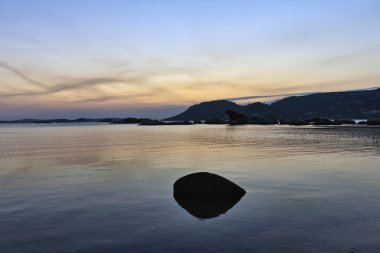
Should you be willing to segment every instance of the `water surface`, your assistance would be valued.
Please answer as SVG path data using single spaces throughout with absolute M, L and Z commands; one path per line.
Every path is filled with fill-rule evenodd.
M 91 124 L 43 125 L 10 125 L 2 124 L 0 131 L 0 252 L 207 252 L 335 252 L 380 252 L 380 128 L 335 126 L 331 127 L 250 126 L 201 125 L 189 126 L 151 126 Z M 177 204 L 172 195 L 172 186 L 175 180 L 184 175 L 199 171 L 207 171 L 224 176 L 244 188 L 248 192 L 237 204 L 226 213 L 212 219 L 197 219 Z

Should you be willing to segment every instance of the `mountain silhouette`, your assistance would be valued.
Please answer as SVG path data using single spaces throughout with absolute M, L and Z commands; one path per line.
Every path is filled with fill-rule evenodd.
M 173 117 L 171 117 L 163 120 L 167 121 L 194 120 L 204 120 L 217 118 L 222 119 L 227 119 L 226 110 L 232 110 L 236 112 L 245 114 L 249 116 L 254 115 L 259 115 L 270 114 L 275 115 L 279 118 L 295 118 L 310 119 L 315 117 L 341 119 L 346 118 L 380 119 L 380 88 L 375 90 L 346 91 L 340 92 L 335 92 L 319 93 L 302 96 L 295 96 L 284 98 L 269 105 L 264 103 L 257 102 L 246 105 L 239 105 L 233 102 L 225 100 L 221 100 L 205 102 L 191 106 L 185 111 Z
M 178 115 L 164 120 L 169 121 L 179 121 L 183 119 L 190 120 L 204 120 L 216 118 L 221 119 L 227 119 L 226 110 L 232 110 L 244 113 L 245 111 L 243 107 L 235 103 L 225 100 L 218 100 L 216 101 L 204 102 L 192 106 L 182 113 Z

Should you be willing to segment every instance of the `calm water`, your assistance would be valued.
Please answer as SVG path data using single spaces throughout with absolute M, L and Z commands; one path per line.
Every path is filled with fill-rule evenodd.
M 380 252 L 380 128 L 354 127 L 328 127 L 324 128 L 277 126 L 213 126 L 209 125 L 144 127 L 131 125 L 0 125 L 0 252 L 212 252 L 308 252 Z M 172 195 L 172 186 L 175 180 L 189 173 L 198 171 L 209 171 L 223 176 L 242 186 L 248 192 L 232 209 L 216 218 L 203 220 L 195 218 L 177 204 Z

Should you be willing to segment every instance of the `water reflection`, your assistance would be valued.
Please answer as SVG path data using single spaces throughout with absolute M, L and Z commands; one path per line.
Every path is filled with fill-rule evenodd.
M 177 203 L 189 213 L 195 217 L 201 219 L 208 219 L 217 217 L 220 215 L 225 213 L 240 201 L 243 196 L 231 199 L 221 200 L 209 201 L 211 200 L 195 200 L 187 198 L 182 197 L 175 194 L 173 196 Z
M 349 252 L 359 245 L 362 252 L 378 252 L 380 248 L 379 235 L 380 227 L 380 128 L 335 126 L 327 128 L 319 127 L 261 126 L 219 126 L 206 125 L 184 126 L 141 127 L 133 125 L 0 125 L 0 253 L 27 252 L 73 252 L 300 252 Z M 207 171 L 225 176 L 248 191 L 244 198 L 226 202 L 195 201 L 172 197 L 172 186 L 174 181 L 182 176 L 197 171 Z

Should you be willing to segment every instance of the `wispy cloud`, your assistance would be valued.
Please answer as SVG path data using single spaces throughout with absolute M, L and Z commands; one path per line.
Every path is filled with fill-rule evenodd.
M 229 98 L 225 98 L 225 100 L 234 101 L 249 100 L 265 98 L 271 98 L 282 97 L 297 96 L 310 95 L 308 94 L 320 93 L 318 92 L 306 92 L 302 93 L 296 93 L 278 94 L 271 95 L 255 96 L 247 96 L 241 97 Z
M 376 44 L 378 45 L 370 47 L 364 49 L 351 51 L 349 52 L 345 52 L 330 56 L 323 59 L 314 61 L 313 64 L 316 64 L 322 66 L 330 65 L 334 66 L 338 66 L 344 64 L 348 64 L 360 62 L 364 60 L 367 61 L 372 58 L 376 58 L 376 57 L 380 52 L 380 44 Z
M 111 95 L 109 96 L 104 96 L 95 98 L 85 99 L 74 101 L 72 102 L 75 103 L 82 103 L 105 102 L 115 100 L 121 99 L 125 99 L 127 97 L 123 95 Z
M 43 88 L 47 88 L 48 86 L 48 85 L 44 83 L 33 79 L 29 77 L 25 74 L 19 69 L 16 68 L 5 62 L 0 62 L 0 68 L 7 70 L 13 73 L 17 76 L 31 84 L 37 86 L 35 87 Z
M 105 78 L 95 78 L 83 79 L 75 82 L 63 83 L 50 87 L 45 87 L 45 89 L 41 91 L 33 92 L 22 92 L 3 94 L 0 95 L 2 97 L 13 97 L 34 96 L 47 95 L 67 90 L 74 90 L 89 87 L 91 87 L 102 84 L 119 83 L 124 81 L 114 78 L 107 78 L 103 77 Z
M 118 83 L 123 82 L 123 80 L 115 78 L 102 77 L 100 78 L 95 78 L 85 79 L 79 80 L 75 82 L 64 83 L 58 84 L 52 87 L 51 87 L 41 94 L 49 94 L 67 90 L 77 89 L 89 87 L 96 85 L 103 84 Z
M 224 100 L 235 101 L 253 100 L 257 99 L 268 98 L 280 98 L 294 96 L 302 96 L 314 94 L 319 93 L 326 93 L 324 92 L 319 91 L 317 92 L 308 92 L 294 93 L 278 94 L 259 96 L 249 96 L 230 98 L 224 98 Z M 343 90 L 347 92 L 350 91 L 355 91 L 368 90 L 372 90 L 379 89 L 380 87 L 380 86 L 373 86 L 375 87 L 370 87 L 361 89 L 357 89 Z
M 95 86 L 103 84 L 122 83 L 140 82 L 143 78 L 139 76 L 133 76 L 126 78 L 120 79 L 122 78 L 109 77 L 85 78 L 81 79 L 73 80 L 69 82 L 65 82 L 51 85 L 36 80 L 30 77 L 21 70 L 5 62 L 0 62 L 0 68 L 7 70 L 19 77 L 30 84 L 41 89 L 40 91 L 14 92 L 15 93 L 0 94 L 0 97 L 6 98 L 7 97 L 37 96 L 42 95 L 47 95 L 63 91 L 70 90 L 76 90 L 86 88 L 92 88 Z

